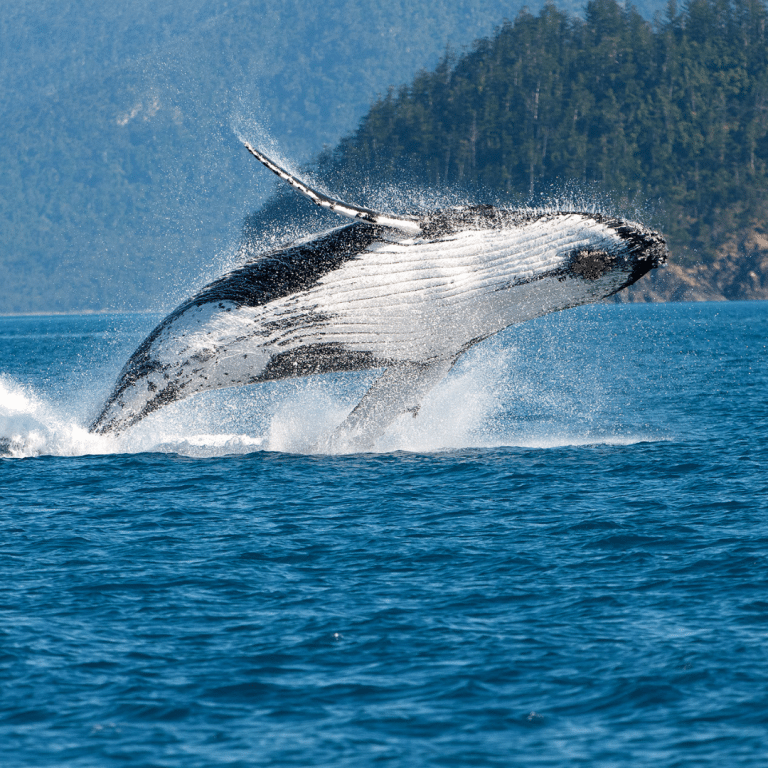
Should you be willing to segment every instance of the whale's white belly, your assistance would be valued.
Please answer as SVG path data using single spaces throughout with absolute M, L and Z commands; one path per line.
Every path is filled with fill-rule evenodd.
M 582 304 L 610 293 L 612 284 L 620 285 L 622 275 L 612 274 L 593 281 L 550 276 L 565 265 L 568 255 L 580 247 L 614 249 L 617 241 L 608 228 L 594 221 L 586 228 L 582 217 L 576 215 L 545 224 L 537 222 L 521 228 L 519 239 L 512 240 L 507 231 L 466 231 L 433 242 L 389 241 L 374 243 L 357 257 L 320 279 L 312 289 L 271 303 L 260 318 L 262 324 L 268 316 L 282 325 L 262 343 L 279 351 L 304 345 L 328 343 L 341 344 L 349 350 L 370 352 L 379 359 L 394 361 L 417 361 L 454 356 L 473 341 L 491 335 L 512 324 L 522 322 L 554 310 Z M 289 322 L 291 318 L 306 318 L 306 324 Z

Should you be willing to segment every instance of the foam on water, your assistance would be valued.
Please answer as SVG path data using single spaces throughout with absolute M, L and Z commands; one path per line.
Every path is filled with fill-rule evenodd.
M 8 376 L 0 375 L 0 453 L 14 457 L 21 457 L 41 455 L 79 455 L 89 453 L 104 453 L 104 439 L 88 434 L 88 430 L 63 413 L 59 413 L 54 405 L 30 388 L 21 385 Z

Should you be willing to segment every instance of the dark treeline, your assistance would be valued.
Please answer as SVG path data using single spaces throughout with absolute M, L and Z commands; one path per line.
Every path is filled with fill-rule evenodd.
M 374 105 L 357 130 L 322 160 L 323 175 L 344 179 L 345 169 L 382 180 L 402 180 L 404 171 L 429 185 L 491 189 L 511 198 L 535 200 L 537 194 L 572 183 L 605 192 L 625 207 L 649 200 L 656 220 L 669 237 L 677 262 L 713 261 L 723 249 L 744 247 L 744 232 L 762 228 L 768 207 L 768 53 L 765 4 L 760 0 L 693 0 L 680 9 L 673 3 L 652 23 L 612 0 L 592 0 L 583 19 L 574 18 L 549 5 L 537 16 L 524 12 L 460 58 L 447 56 L 434 72 L 421 72 L 409 86 L 390 92 Z

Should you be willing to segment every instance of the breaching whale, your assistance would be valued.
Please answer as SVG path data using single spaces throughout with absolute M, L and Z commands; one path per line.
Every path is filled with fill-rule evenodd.
M 263 254 L 216 280 L 179 306 L 148 335 L 125 365 L 108 400 L 89 429 L 97 434 L 119 433 L 165 405 L 202 391 L 321 373 L 381 368 L 385 370 L 328 441 L 328 448 L 366 449 L 400 413 L 417 413 L 424 395 L 445 376 L 462 352 L 509 326 L 560 310 L 598 301 L 620 291 L 666 260 L 667 250 L 663 236 L 641 225 L 595 213 L 562 211 L 508 210 L 486 205 L 448 208 L 417 215 L 395 216 L 345 203 L 318 192 L 246 143 L 247 150 L 269 169 L 316 204 L 355 221 Z

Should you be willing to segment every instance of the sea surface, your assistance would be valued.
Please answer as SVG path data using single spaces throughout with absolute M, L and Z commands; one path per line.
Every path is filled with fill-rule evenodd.
M 316 449 L 362 395 L 377 373 L 327 376 L 200 395 L 156 413 L 120 439 L 90 436 L 86 430 L 131 351 L 160 318 L 156 315 L 0 317 L 0 764 L 8 767 L 215 766 L 763 766 L 768 764 L 768 302 L 646 305 L 601 305 L 571 310 L 508 330 L 470 351 L 424 404 L 418 418 L 404 417 L 366 454 L 326 455 Z

